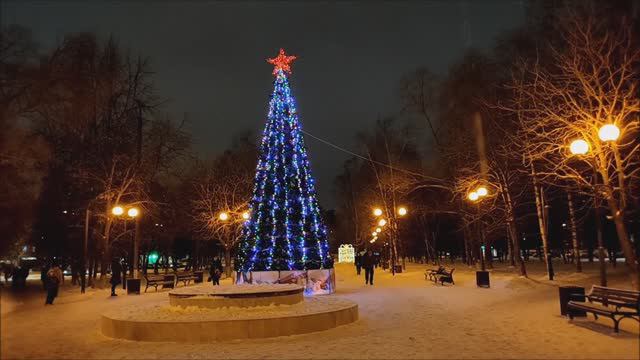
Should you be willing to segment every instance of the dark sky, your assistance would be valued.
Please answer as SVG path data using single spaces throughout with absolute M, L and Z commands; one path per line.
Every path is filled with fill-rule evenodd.
M 214 154 L 226 148 L 232 135 L 248 128 L 260 133 L 266 119 L 269 95 L 272 89 L 272 67 L 264 59 L 275 56 L 280 47 L 300 58 L 293 63 L 292 88 L 304 130 L 349 149 L 354 149 L 354 134 L 371 126 L 379 115 L 395 113 L 399 108 L 397 86 L 402 75 L 420 66 L 426 66 L 436 73 L 443 73 L 469 47 L 487 48 L 500 31 L 512 28 L 523 22 L 524 2 L 508 0 L 376 2 L 279 2 L 133 1 L 129 2 L 105 1 L 5 1 L 0 4 L 2 25 L 16 23 L 32 28 L 35 37 L 45 49 L 54 45 L 67 33 L 85 31 L 95 32 L 102 36 L 111 34 L 134 53 L 150 57 L 156 74 L 154 80 L 159 94 L 171 100 L 164 110 L 179 119 L 187 113 L 197 152 L 201 154 Z M 322 206 L 333 207 L 333 181 L 347 155 L 307 137 L 307 141 Z

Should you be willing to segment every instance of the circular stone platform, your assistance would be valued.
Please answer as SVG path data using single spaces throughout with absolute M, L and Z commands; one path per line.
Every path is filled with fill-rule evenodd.
M 131 340 L 144 341 L 188 342 L 208 342 L 222 340 L 274 337 L 308 333 L 325 330 L 356 321 L 359 317 L 357 304 L 349 300 L 332 297 L 313 297 L 292 305 L 286 305 L 250 307 L 234 307 L 214 309 L 192 306 L 188 307 L 170 306 L 165 303 L 148 304 L 144 306 L 116 309 L 102 315 L 101 324 L 102 333 L 108 337 Z
M 304 301 L 303 287 L 295 284 L 272 284 L 250 285 L 233 285 L 213 286 L 209 284 L 204 284 L 199 286 L 185 287 L 175 290 L 169 292 L 170 305 L 183 307 L 194 306 L 209 308 L 234 307 L 249 307 L 279 305 L 291 305 Z

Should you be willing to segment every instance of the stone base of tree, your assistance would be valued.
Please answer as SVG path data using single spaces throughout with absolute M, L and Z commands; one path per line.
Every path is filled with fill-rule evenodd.
M 297 284 L 304 287 L 305 291 L 305 295 L 315 295 L 330 294 L 334 292 L 336 288 L 335 273 L 333 268 L 329 269 L 306 270 L 294 271 L 264 271 L 242 272 L 236 272 L 233 281 L 237 284 Z

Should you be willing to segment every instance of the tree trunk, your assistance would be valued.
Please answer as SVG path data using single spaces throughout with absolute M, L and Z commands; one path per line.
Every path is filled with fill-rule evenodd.
M 512 251 L 512 264 L 514 256 L 519 266 L 521 276 L 527 277 L 526 267 L 523 259 L 522 258 L 520 243 L 520 239 L 517 228 L 514 205 L 511 196 L 507 181 L 503 174 L 501 174 L 502 178 L 503 194 L 507 212 L 507 219 L 508 231 L 511 239 Z
M 636 290 L 640 289 L 639 270 L 639 264 L 632 244 L 629 238 L 623 219 L 622 214 L 618 207 L 613 195 L 609 189 L 606 182 L 607 190 L 606 189 L 607 200 L 616 229 L 621 249 L 624 255 L 626 260 L 625 262 L 628 268 L 632 286 Z M 604 252 L 603 248 L 600 252 Z
M 463 259 L 464 263 L 468 265 L 470 261 L 469 256 L 468 236 L 468 231 L 466 226 L 464 226 L 463 229 L 463 244 L 464 248 Z
M 509 266 L 515 267 L 515 257 L 513 253 L 513 248 L 512 244 L 513 242 L 511 238 L 509 227 L 509 224 L 507 223 L 506 235 L 507 249 L 507 255 L 509 262 Z
M 111 212 L 111 202 L 108 201 L 106 205 L 105 210 L 106 219 L 104 229 L 102 245 L 102 253 L 101 270 L 100 279 L 105 279 L 108 266 L 110 262 L 110 232 L 112 223 Z
M 196 240 L 195 239 L 194 253 L 192 257 L 192 270 L 197 270 L 198 268 L 198 260 L 200 253 L 200 241 Z
M 571 191 L 567 191 L 567 197 L 569 212 L 569 223 L 571 232 L 573 249 L 573 260 L 576 266 L 576 272 L 582 272 L 582 269 L 580 253 L 580 245 L 577 233 L 577 229 L 575 217 L 575 213 L 572 195 Z
M 225 247 L 225 273 L 227 277 L 231 277 L 232 272 L 231 263 L 231 249 L 227 247 Z
M 94 260 L 95 256 L 92 254 L 93 255 L 89 257 L 88 268 L 88 281 L 87 286 L 91 287 L 92 285 L 93 287 L 94 269 Z
M 148 256 L 146 253 L 144 256 L 143 254 L 142 269 L 142 273 L 145 275 L 147 275 L 148 260 Z
M 531 172 L 533 181 L 535 197 L 537 215 L 540 234 L 543 244 L 544 260 L 547 268 L 547 272 L 549 280 L 553 280 L 553 269 L 549 255 L 549 250 L 547 233 L 546 224 L 544 213 L 542 195 L 542 190 L 537 182 L 537 180 L 533 164 L 531 164 Z

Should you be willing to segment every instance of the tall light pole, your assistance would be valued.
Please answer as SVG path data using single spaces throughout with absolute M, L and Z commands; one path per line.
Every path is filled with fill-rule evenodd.
M 82 266 L 81 270 L 82 272 L 80 282 L 81 280 L 81 293 L 85 293 L 86 281 L 86 273 L 87 265 L 88 249 L 89 227 L 90 214 L 91 212 L 88 206 L 85 212 L 84 234 L 83 245 L 83 249 Z M 89 280 L 91 281 L 91 277 Z
M 132 208 L 128 210 L 128 216 L 134 219 L 135 223 L 133 250 L 133 271 L 134 269 L 133 278 L 138 280 L 139 251 L 140 237 L 140 227 L 139 212 L 137 208 Z
M 126 223 L 128 219 L 135 220 L 135 226 L 133 242 L 133 261 L 132 265 L 133 269 L 133 278 L 136 279 L 138 278 L 139 253 L 140 231 L 140 227 L 139 220 L 140 210 L 135 207 L 130 207 L 126 209 L 126 217 L 124 217 L 125 225 L 124 224 L 126 232 Z M 112 214 L 117 217 L 124 216 L 125 212 L 125 208 L 121 206 L 115 206 L 112 210 Z
M 585 161 L 591 166 L 593 174 L 592 184 L 594 189 L 593 193 L 594 199 L 594 213 L 596 228 L 596 232 L 598 248 L 598 254 L 600 281 L 600 286 L 607 286 L 607 278 L 604 247 L 600 209 L 599 208 L 599 200 L 597 188 L 598 184 L 598 172 L 594 159 L 589 158 Z M 604 142 L 614 143 L 619 138 L 620 132 L 619 128 L 613 124 L 606 124 L 599 129 L 598 134 L 599 139 Z M 583 139 L 576 139 L 570 143 L 569 148 L 571 154 L 575 156 L 584 156 L 588 154 L 591 147 L 588 142 Z M 622 195 L 622 202 L 624 205 L 624 195 Z M 617 152 L 614 145 L 614 153 Z M 624 175 L 619 173 L 619 177 Z M 624 193 L 623 188 L 620 192 Z M 578 262 L 580 260 L 578 255 Z
M 387 229 L 397 235 L 398 227 L 398 223 L 397 219 L 405 216 L 409 213 L 407 207 L 401 205 L 393 210 L 393 216 L 389 216 L 388 219 L 380 218 L 384 212 L 381 207 L 373 207 L 373 214 L 376 219 L 376 227 L 373 233 L 374 238 L 377 234 L 381 233 L 383 229 Z M 392 272 L 395 276 L 396 271 L 397 255 L 396 236 L 390 236 L 391 242 L 391 246 L 389 247 Z M 370 242 L 372 243 L 376 241 L 374 240 Z
M 483 197 L 488 196 L 488 191 L 485 186 L 481 186 L 476 189 L 477 190 L 471 191 L 467 194 L 467 199 L 475 204 L 476 212 L 478 219 L 476 223 L 476 237 L 480 246 L 480 252 L 481 270 L 486 272 L 485 255 L 485 246 L 482 233 L 480 214 L 480 208 L 479 204 Z

